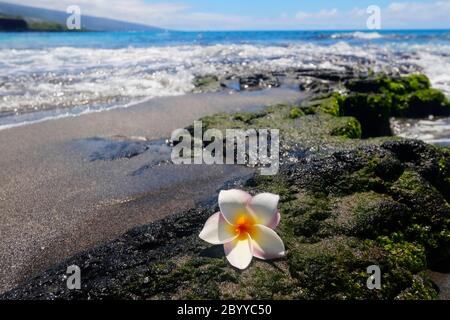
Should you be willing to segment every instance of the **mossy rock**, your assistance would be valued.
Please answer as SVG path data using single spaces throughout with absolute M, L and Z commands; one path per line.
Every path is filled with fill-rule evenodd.
M 202 128 L 203 132 L 209 129 L 216 129 L 221 130 L 225 132 L 226 129 L 248 129 L 253 123 L 256 119 L 266 117 L 270 112 L 270 110 L 263 111 L 251 113 L 249 112 L 241 112 L 233 114 L 226 113 L 222 113 L 216 114 L 212 116 L 206 116 L 198 120 L 202 122 Z M 193 134 L 194 130 L 194 126 L 190 126 L 186 129 Z
M 292 119 L 296 119 L 300 117 L 305 115 L 305 114 L 300 108 L 296 107 L 295 107 L 291 109 L 289 116 Z
M 429 89 L 431 86 L 430 80 L 429 79 L 426 75 L 422 74 L 415 74 L 407 76 L 401 78 L 400 81 L 405 87 L 407 91 L 411 92 L 419 90 Z
M 405 291 L 413 291 L 415 275 L 408 269 L 409 265 L 403 261 L 415 261 L 418 254 L 423 258 L 423 251 L 416 251 L 408 246 L 408 250 L 394 246 L 390 247 L 380 244 L 376 241 L 362 240 L 349 237 L 332 237 L 313 244 L 299 244 L 290 250 L 288 257 L 289 269 L 292 276 L 297 280 L 305 295 L 312 299 L 382 299 L 400 299 Z M 366 268 L 373 265 L 379 266 L 382 272 L 382 290 L 370 290 L 367 286 L 368 275 Z M 424 286 L 417 296 L 411 295 L 410 298 L 421 299 L 423 291 L 429 292 L 431 298 L 436 297 L 437 293 L 432 284 L 424 281 Z M 396 258 L 394 254 L 402 253 L 401 259 Z
M 402 202 L 411 204 L 416 211 L 415 214 L 415 221 L 425 220 L 431 222 L 435 220 L 434 217 L 441 214 L 439 207 L 443 210 L 450 209 L 446 201 L 441 193 L 421 175 L 416 171 L 409 169 L 407 169 L 397 181 L 391 186 L 391 192 L 396 194 L 396 197 Z M 421 210 L 417 210 L 420 206 Z
M 306 167 L 298 167 L 291 173 L 294 179 L 293 183 L 311 192 L 334 196 L 344 196 L 352 194 L 356 192 L 373 191 L 380 193 L 386 192 L 391 184 L 399 178 L 404 170 L 404 166 L 395 155 L 385 150 L 372 147 L 367 147 L 363 146 L 349 151 L 345 151 L 337 152 L 329 156 L 317 160 L 312 158 Z
M 259 264 L 252 269 L 248 271 L 239 284 L 240 290 L 244 291 L 245 296 L 253 299 L 262 300 L 275 300 L 298 299 L 303 299 L 305 298 L 303 290 L 295 279 L 291 277 L 289 270 L 284 270 L 268 264 L 258 263 Z M 236 297 L 236 291 L 231 295 Z
M 441 181 L 440 185 L 438 185 L 439 189 L 443 191 L 444 196 L 445 196 L 447 201 L 450 202 L 450 149 L 446 148 L 440 148 L 439 146 L 438 150 L 441 152 L 441 156 L 439 160 L 439 171 L 440 177 L 439 181 Z
M 424 90 L 419 90 L 411 94 L 408 98 L 408 110 L 405 115 L 411 117 L 417 117 L 421 118 L 426 117 L 430 115 L 441 116 L 446 116 L 450 115 L 450 108 L 448 104 L 445 95 L 441 91 L 434 89 L 422 89 Z
M 401 228 L 404 221 L 408 221 L 409 210 L 406 206 L 397 202 L 387 195 L 373 192 L 369 192 L 355 193 L 351 195 L 334 199 L 332 206 L 332 214 L 326 222 L 332 234 L 344 234 L 350 236 L 356 236 L 364 238 L 373 239 L 382 234 L 388 234 L 393 230 L 397 230 Z
M 295 242 L 299 241 L 309 243 L 318 241 L 329 234 L 326 222 L 327 217 L 328 219 L 332 213 L 330 203 L 328 198 L 322 195 L 306 192 L 297 194 L 296 199 L 283 205 L 282 209 L 284 213 L 284 219 L 280 225 L 280 229 L 286 237 L 291 238 Z
M 377 243 L 387 252 L 387 258 L 391 264 L 402 267 L 408 270 L 413 273 L 419 272 L 425 269 L 427 265 L 426 260 L 425 248 L 421 245 L 416 243 L 410 242 L 404 240 L 401 234 L 394 233 L 393 235 L 389 236 L 382 236 L 377 239 Z
M 341 101 L 341 114 L 347 116 L 354 116 L 361 122 L 363 130 L 363 137 L 390 135 L 389 118 L 393 116 L 398 117 L 402 117 L 423 118 L 431 115 L 438 116 L 446 116 L 450 115 L 450 103 L 442 92 L 432 88 L 429 80 L 424 74 L 415 74 L 403 77 L 390 77 L 383 75 L 365 79 L 358 79 L 350 81 L 346 84 L 347 88 L 351 90 L 351 93 Z
M 213 92 L 218 91 L 224 88 L 224 87 L 221 83 L 218 77 L 214 75 L 205 75 L 203 76 L 198 76 L 194 78 L 193 83 L 194 87 L 194 92 Z
M 431 86 L 430 81 L 426 75 L 420 74 L 416 74 L 400 77 L 391 76 L 380 74 L 382 75 L 375 75 L 371 77 L 363 79 L 354 79 L 346 83 L 346 87 L 353 92 L 366 93 L 384 93 L 388 92 L 396 94 L 402 94 L 411 93 L 418 90 L 429 89 Z
M 341 95 L 337 94 L 338 93 L 333 93 L 333 94 L 317 99 L 310 100 L 303 103 L 301 107 L 302 111 L 306 114 L 313 114 L 320 113 L 327 114 L 335 116 L 340 116 L 340 104 L 342 99 Z
M 360 299 L 377 294 L 367 288 L 366 283 L 368 277 L 365 268 L 371 264 L 378 263 L 377 259 L 370 260 L 370 249 L 357 239 L 335 237 L 311 244 L 300 244 L 290 248 L 288 255 L 289 270 L 293 278 L 296 279 L 301 287 L 305 291 L 305 295 L 312 299 Z
M 176 259 L 169 259 L 163 262 L 151 264 L 135 281 L 131 281 L 127 286 L 126 290 L 120 290 L 115 293 L 115 298 L 132 298 L 134 294 L 143 298 L 150 297 L 154 298 L 167 299 L 175 297 L 179 299 L 195 300 L 214 299 L 219 299 L 221 296 L 220 283 L 225 282 L 237 283 L 238 275 L 236 271 L 229 267 L 228 263 L 222 258 L 204 258 L 203 257 L 186 257 L 180 261 Z
M 434 265 L 446 260 L 450 261 L 450 206 L 442 194 L 431 184 L 415 171 L 407 170 L 392 187 L 392 192 L 400 202 L 408 205 L 411 209 L 410 225 L 406 228 L 405 237 L 410 240 L 419 242 L 427 248 L 429 252 L 429 261 Z
M 367 138 L 367 137 L 386 136 L 391 135 L 391 132 L 389 119 L 392 114 L 391 108 L 392 106 L 392 99 L 390 95 L 386 94 L 368 94 L 356 93 L 354 94 L 348 95 L 342 103 L 341 110 L 341 115 L 354 117 L 362 124 L 362 137 Z
M 354 146 L 361 143 L 358 139 L 361 135 L 360 125 L 356 119 L 349 117 L 337 117 L 317 110 L 318 104 L 314 108 L 315 111 L 308 115 L 304 106 L 292 106 L 281 104 L 272 106 L 260 111 L 252 113 L 242 112 L 231 114 L 222 113 L 201 118 L 203 130 L 214 129 L 222 130 L 223 135 L 227 129 L 276 129 L 280 130 L 280 135 L 285 148 L 294 147 L 300 142 L 306 150 L 308 148 L 313 148 L 318 145 L 329 145 L 339 149 L 342 146 Z M 193 133 L 193 126 L 187 128 Z
M 414 276 L 412 285 L 408 288 L 401 292 L 396 298 L 399 300 L 433 300 L 438 298 L 438 295 L 434 285 L 426 276 Z
M 341 118 L 345 121 L 344 122 L 342 126 L 338 126 L 331 131 L 331 135 L 334 136 L 340 136 L 344 138 L 351 139 L 361 139 L 362 135 L 362 130 L 360 122 L 355 118 L 351 117 L 344 117 L 346 118 Z

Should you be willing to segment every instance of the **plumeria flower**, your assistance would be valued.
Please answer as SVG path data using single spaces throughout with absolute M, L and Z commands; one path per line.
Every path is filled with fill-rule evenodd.
M 212 244 L 223 244 L 226 256 L 231 265 L 239 269 L 246 269 L 250 264 L 253 257 L 265 260 L 279 258 L 285 255 L 285 248 L 283 242 L 274 230 L 278 225 L 280 221 L 280 214 L 277 208 L 279 199 L 278 195 L 267 193 L 263 193 L 253 197 L 246 192 L 239 190 L 231 190 L 227 191 L 221 191 L 218 199 L 220 211 L 211 216 L 206 222 L 203 229 L 200 234 L 201 239 Z

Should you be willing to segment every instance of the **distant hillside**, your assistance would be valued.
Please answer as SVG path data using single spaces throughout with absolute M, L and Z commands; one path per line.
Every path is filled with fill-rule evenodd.
M 0 31 L 18 32 L 25 31 L 51 31 L 55 32 L 64 31 L 68 31 L 66 26 L 58 23 L 45 21 L 35 20 L 31 20 L 27 21 L 27 20 L 19 16 L 15 17 L 9 16 L 3 15 L 5 14 L 0 14 Z M 80 31 L 84 31 L 83 29 Z
M 10 17 L 8 16 L 4 16 L 0 15 L 0 31 L 26 31 L 28 30 L 28 26 L 27 22 L 23 19 Z
M 68 14 L 64 12 L 14 4 L 2 2 L 0 2 L 0 17 L 2 14 L 8 18 L 20 16 L 27 22 L 30 28 L 34 23 L 38 30 L 46 30 L 45 28 L 41 29 L 41 27 L 50 27 L 49 31 L 63 31 L 65 28 L 66 21 Z M 162 29 L 145 25 L 126 22 L 110 19 L 82 15 L 81 19 L 82 29 L 96 31 L 157 31 Z M 14 21 L 6 21 L 5 26 L 12 22 L 12 27 L 15 27 Z M 53 30 L 59 25 L 63 30 Z M 20 28 L 16 31 L 28 31 Z

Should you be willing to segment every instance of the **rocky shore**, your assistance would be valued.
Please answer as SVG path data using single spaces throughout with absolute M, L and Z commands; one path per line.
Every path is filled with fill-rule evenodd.
M 207 218 L 217 211 L 217 192 L 193 209 L 174 214 L 161 220 L 132 230 L 109 243 L 78 254 L 2 295 L 1 299 L 424 299 L 449 298 L 441 294 L 446 291 L 429 277 L 429 270 L 443 274 L 450 274 L 450 150 L 416 141 L 391 137 L 389 117 L 450 116 L 450 103 L 442 93 L 430 87 L 428 79 L 422 75 L 405 76 L 327 72 L 319 74 L 304 70 L 289 72 L 290 78 L 310 97 L 298 105 L 275 105 L 254 113 L 218 114 L 202 118 L 205 128 L 279 128 L 281 133 L 280 173 L 268 178 L 257 174 L 248 180 L 232 180 L 222 188 L 241 188 L 253 193 L 272 192 L 280 195 L 281 223 L 277 230 L 286 244 L 287 256 L 277 261 L 254 261 L 246 271 L 235 270 L 226 262 L 222 247 L 211 246 L 198 238 L 198 234 Z M 258 76 L 238 80 L 244 90 L 279 85 L 279 75 Z M 81 268 L 82 290 L 68 290 L 66 286 L 66 269 L 71 264 Z M 366 270 L 369 265 L 378 265 L 382 273 L 382 290 L 369 290 L 366 285 L 368 275 Z M 219 90 L 225 86 L 221 79 L 210 76 L 197 79 L 198 91 Z

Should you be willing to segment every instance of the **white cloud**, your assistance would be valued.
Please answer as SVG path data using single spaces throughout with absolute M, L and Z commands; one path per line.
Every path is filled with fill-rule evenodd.
M 335 7 L 334 9 L 328 10 L 321 10 L 317 12 L 311 13 L 303 12 L 301 11 L 297 12 L 296 17 L 299 20 L 318 19 L 334 17 L 338 15 L 338 11 Z
M 450 0 L 430 2 L 408 1 L 410 2 L 393 2 L 381 9 L 381 15 L 383 28 L 387 29 L 392 28 L 413 28 L 417 29 L 434 28 L 450 28 Z M 327 10 L 306 13 L 301 11 L 297 13 L 295 17 L 300 24 L 299 28 L 316 29 L 314 28 L 327 29 L 362 29 L 366 28 L 366 20 L 370 15 L 366 12 L 367 8 L 360 8 L 356 7 L 349 11 Z
M 382 13 L 383 19 L 391 26 L 395 28 L 400 28 L 404 27 L 420 29 L 429 27 L 440 28 L 446 28 L 450 27 L 450 1 L 438 1 L 434 2 L 392 2 Z
M 354 8 L 348 13 L 352 16 L 359 17 L 363 16 L 367 17 L 367 8 L 362 9 L 360 8 Z
M 423 14 L 436 13 L 436 10 L 442 10 L 446 11 L 450 10 L 450 1 L 438 1 L 433 3 L 413 2 L 394 2 L 390 4 L 387 8 L 387 13 L 414 14 L 419 14 L 417 13 Z
M 347 11 L 339 10 L 335 8 L 325 9 L 314 12 L 308 12 L 300 11 L 296 13 L 284 13 L 281 1 L 279 5 L 280 13 L 269 12 L 267 17 L 259 17 L 203 12 L 188 6 L 181 0 L 171 2 L 147 3 L 143 0 L 14 0 L 14 3 L 64 11 L 70 5 L 79 5 L 82 10 L 82 14 L 109 18 L 175 29 L 190 30 L 205 30 L 264 29 L 365 29 L 368 16 L 365 7 L 357 7 Z M 393 28 L 450 28 L 450 0 L 437 0 L 433 2 L 413 1 L 403 1 L 399 0 L 381 8 L 382 27 L 386 29 Z

